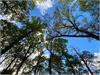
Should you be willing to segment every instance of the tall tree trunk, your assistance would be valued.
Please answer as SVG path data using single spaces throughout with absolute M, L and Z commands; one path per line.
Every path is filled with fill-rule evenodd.
M 66 58 L 71 68 L 74 75 L 76 75 L 76 73 L 73 65 L 70 61 L 66 55 Z
M 76 53 L 81 59 L 84 63 L 88 70 L 91 75 L 95 75 L 94 74 L 91 70 L 88 65 L 85 61 L 83 57 L 79 54 L 75 48 L 74 49 Z
M 51 69 L 52 58 L 52 54 L 50 54 L 49 63 L 49 67 L 48 65 L 49 69 L 49 74 L 51 75 L 52 73 L 52 69 L 51 71 L 52 67 Z
M 15 45 L 21 40 L 26 37 L 31 33 L 33 32 L 31 31 L 29 32 L 24 35 L 18 37 L 14 42 L 10 43 L 10 45 L 5 47 L 5 48 L 1 50 L 1 54 L 0 55 L 3 55 L 5 53 Z
M 16 74 L 14 75 L 17 75 L 24 62 L 25 62 L 27 58 L 25 57 L 22 61 L 17 69 Z
M 0 65 L 8 58 L 10 57 L 8 56 L 4 58 L 0 63 Z
M 16 57 L 14 58 L 12 59 L 14 60 L 11 60 L 10 64 L 9 64 L 5 70 L 6 70 L 11 66 L 14 61 L 15 61 Z
M 76 75 L 76 74 L 73 64 L 72 64 L 67 56 L 67 55 L 64 54 L 64 51 L 62 51 L 62 53 L 66 58 L 71 68 L 74 75 Z
M 36 66 L 35 65 L 34 75 L 36 75 L 38 67 L 40 63 L 41 57 L 43 53 L 44 52 L 41 52 L 38 59 Z

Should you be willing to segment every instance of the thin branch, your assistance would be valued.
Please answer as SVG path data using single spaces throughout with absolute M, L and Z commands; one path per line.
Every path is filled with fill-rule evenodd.
M 95 75 L 93 73 L 86 62 L 85 61 L 83 57 L 79 54 L 75 48 L 74 49 L 74 50 L 76 53 L 81 59 L 84 63 L 91 75 Z
M 40 61 L 41 57 L 43 53 L 42 51 L 38 57 L 37 63 L 35 67 L 34 74 L 35 75 L 36 75 L 38 67 L 40 63 Z
M 60 37 L 82 37 L 83 38 L 90 37 L 92 36 L 84 35 L 55 35 L 57 36 L 53 36 L 50 38 L 48 39 L 52 39 Z
M 20 69 L 23 65 L 25 61 L 26 61 L 29 56 L 31 56 L 31 55 L 34 51 L 34 50 L 30 53 L 29 53 L 29 51 L 33 44 L 31 45 L 30 46 L 26 53 L 25 54 L 25 55 L 22 61 L 17 69 L 16 74 L 14 75 L 17 75 L 20 70 Z M 40 44 L 40 42 L 37 43 L 36 44 L 35 42 L 34 47 L 38 44 Z M 28 55 L 27 56 L 28 53 L 30 54 Z
M 17 75 L 19 71 L 23 64 L 31 54 L 28 56 L 27 55 L 32 45 L 30 45 L 30 46 L 26 53 L 25 54 L 25 55 L 22 61 L 17 69 L 16 74 Z
M 76 30 L 77 31 L 81 32 L 86 34 L 92 38 L 97 39 L 95 40 L 100 40 L 100 36 L 98 35 L 93 34 L 93 33 L 88 31 L 84 29 L 79 29 L 76 24 L 74 21 L 74 23 L 69 19 L 67 19 L 73 26 Z
M 67 56 L 65 56 L 72 70 L 73 74 L 76 74 L 73 64 L 71 63 Z
M 72 70 L 73 74 L 75 74 L 76 75 L 76 74 L 73 64 L 72 64 L 67 56 L 67 55 L 64 54 L 64 51 L 62 51 L 62 53 L 66 58 Z

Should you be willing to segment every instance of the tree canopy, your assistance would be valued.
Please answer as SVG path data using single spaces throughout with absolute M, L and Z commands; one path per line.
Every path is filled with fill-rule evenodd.
M 80 38 L 94 39 L 98 41 L 99 41 L 99 1 L 97 0 L 57 0 L 57 5 L 54 12 L 52 16 L 48 13 L 43 16 L 40 17 L 36 16 L 31 16 L 32 20 L 30 22 L 30 12 L 36 8 L 36 2 L 39 0 L 21 0 L 13 1 L 9 0 L 7 1 L 3 0 L 5 1 L 0 1 L 0 17 L 1 15 L 0 24 L 0 52 L 1 50 L 0 57 L 0 67 L 2 67 L 1 74 L 11 74 L 18 75 L 27 74 L 32 75 L 32 74 L 36 75 L 45 74 L 53 74 L 57 75 L 64 74 L 75 74 L 73 75 L 82 74 L 89 74 L 94 75 L 98 73 L 100 74 L 100 68 L 95 68 L 98 67 L 94 64 L 100 65 L 100 60 L 96 61 L 97 57 L 92 53 L 88 51 L 85 51 L 81 52 L 77 49 L 73 47 L 72 50 L 76 53 L 71 54 L 69 49 L 67 45 L 69 40 L 67 38 L 73 37 L 74 40 L 75 36 L 77 38 L 82 37 Z M 87 18 L 86 16 L 88 16 L 83 14 L 85 13 L 89 13 L 91 15 Z M 44 2 L 46 1 L 44 0 L 40 0 L 39 3 Z M 91 20 L 87 20 L 90 19 L 91 17 Z M 18 26 L 23 25 L 20 27 Z

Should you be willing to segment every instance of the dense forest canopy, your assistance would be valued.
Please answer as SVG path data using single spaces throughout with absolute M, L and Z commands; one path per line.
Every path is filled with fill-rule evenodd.
M 3 0 L 1 1 L 0 2 L 0 51 L 1 49 L 0 58 L 0 67 L 2 67 L 0 70 L 2 75 L 3 74 L 10 74 L 19 75 L 26 74 L 30 75 L 35 74 L 33 75 L 50 74 L 58 75 L 63 74 L 70 74 L 75 75 L 82 74 L 82 75 L 86 74 L 95 75 L 100 74 L 100 70 L 99 65 L 100 67 L 100 61 L 97 56 L 90 52 L 86 50 L 80 52 L 80 50 L 74 47 L 72 47 L 73 54 L 70 54 L 69 50 L 71 50 L 67 47 L 69 39 L 66 39 L 72 37 L 73 39 L 78 38 L 85 38 L 98 41 L 100 40 L 99 33 L 100 35 L 99 28 L 99 11 L 100 7 L 99 4 L 99 0 L 48 0 L 15 0 L 17 1 L 11 0 Z M 41 8 L 42 4 L 45 8 L 40 17 L 36 16 L 30 16 L 30 12 L 34 10 L 39 4 Z M 48 2 L 52 4 L 51 5 L 47 5 L 48 8 L 53 8 L 52 2 L 56 3 L 55 9 L 49 11 L 54 11 L 52 15 L 50 13 L 46 13 L 45 9 L 46 10 L 47 10 L 46 5 Z M 87 15 L 84 15 L 84 13 L 89 13 L 89 17 L 87 19 Z

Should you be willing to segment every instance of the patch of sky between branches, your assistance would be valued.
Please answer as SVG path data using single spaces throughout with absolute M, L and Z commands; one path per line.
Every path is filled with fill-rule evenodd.
M 89 42 L 90 41 L 86 38 L 82 39 L 84 38 L 73 38 L 75 39 L 71 38 L 68 38 L 68 43 L 69 41 L 68 46 L 68 48 L 73 47 L 77 48 L 81 51 L 82 51 L 86 50 L 92 52 L 90 53 L 95 53 L 100 52 L 100 42 L 96 40 L 92 40 Z M 71 50 L 71 52 L 72 52 L 72 51 Z
M 45 15 L 48 9 L 53 7 L 53 1 L 51 0 L 46 0 L 43 2 L 39 3 L 39 1 L 36 1 L 36 6 L 40 11 L 42 15 Z
M 18 22 L 15 24 L 19 27 L 17 28 L 22 28 L 23 26 L 24 25 L 20 22 Z
M 88 20 L 86 21 L 90 23 L 94 20 L 93 19 L 91 15 L 88 11 L 86 12 L 82 12 L 80 9 L 80 7 L 77 7 L 76 11 L 75 11 L 72 13 L 73 15 L 77 20 L 77 22 L 78 22 L 82 25 L 83 24 L 83 20 Z
M 21 28 L 23 26 L 21 22 L 18 22 L 14 20 L 11 20 L 12 14 L 10 15 L 0 15 L 0 20 L 6 20 L 11 23 L 15 24 L 18 28 Z
M 45 17 L 48 13 L 50 15 L 48 16 L 53 16 L 55 9 L 57 5 L 57 0 L 46 0 L 44 3 L 40 4 L 36 4 L 35 8 L 29 12 L 29 21 L 32 21 L 32 18 L 33 16 L 40 17 L 42 20 L 44 15 Z

